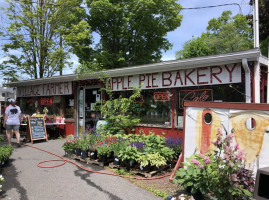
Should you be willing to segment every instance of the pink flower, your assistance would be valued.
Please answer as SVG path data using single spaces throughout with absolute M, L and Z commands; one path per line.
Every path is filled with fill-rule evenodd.
M 235 156 L 236 160 L 241 161 L 245 159 L 245 154 L 246 154 L 245 150 L 239 150 L 238 154 L 236 155 Z
M 204 165 L 200 165 L 199 163 L 198 167 L 199 169 L 204 168 Z
M 197 159 L 194 158 L 190 160 L 192 164 L 197 165 L 197 166 L 201 164 L 200 163 Z
M 229 164 L 229 165 L 232 169 L 234 165 L 234 163 L 230 161 Z
M 235 147 L 234 145 L 234 149 L 235 151 L 239 150 L 239 143 L 236 143 Z
M 238 182 L 237 175 L 236 174 L 231 174 L 232 181 L 236 182 L 237 180 Z
M 212 161 L 208 158 L 210 157 L 206 158 L 204 161 L 204 164 L 208 164 Z
M 217 131 L 217 135 L 222 137 L 223 135 L 221 132 L 220 128 L 218 128 Z

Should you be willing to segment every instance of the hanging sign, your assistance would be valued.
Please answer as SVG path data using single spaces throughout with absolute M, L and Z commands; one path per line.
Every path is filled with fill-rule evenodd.
M 184 103 L 184 101 L 197 101 L 202 102 L 209 101 L 213 101 L 213 90 L 211 89 L 201 89 L 199 90 L 181 90 L 179 93 L 179 97 L 180 101 L 179 101 L 181 106 L 179 107 L 182 107 Z
M 170 92 L 154 92 L 154 101 L 160 101 L 164 102 L 165 101 L 170 101 Z
M 141 89 L 156 89 L 163 88 L 186 87 L 192 86 L 213 85 L 225 84 L 236 83 L 241 82 L 241 64 L 230 64 L 228 65 L 216 66 L 200 67 L 189 69 L 181 69 L 174 71 L 158 72 L 132 75 L 120 77 L 112 77 L 110 81 L 109 86 L 113 91 L 130 90 L 133 88 L 137 88 L 142 85 Z
M 39 85 L 23 86 L 17 88 L 17 96 L 20 97 L 40 96 L 46 96 L 63 95 L 67 95 L 72 94 L 72 82 L 61 82 L 59 83 L 51 83 Z

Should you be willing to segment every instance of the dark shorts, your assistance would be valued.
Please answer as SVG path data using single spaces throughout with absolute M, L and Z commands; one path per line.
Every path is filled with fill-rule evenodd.
M 13 131 L 19 130 L 20 126 L 21 125 L 10 125 L 6 124 L 6 130 L 15 130 Z

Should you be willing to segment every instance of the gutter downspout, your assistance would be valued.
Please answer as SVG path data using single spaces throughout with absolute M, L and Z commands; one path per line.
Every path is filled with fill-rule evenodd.
M 247 60 L 245 57 L 243 60 L 242 58 L 242 65 L 244 69 L 245 73 L 245 91 L 246 103 L 251 103 L 251 86 L 250 71 Z

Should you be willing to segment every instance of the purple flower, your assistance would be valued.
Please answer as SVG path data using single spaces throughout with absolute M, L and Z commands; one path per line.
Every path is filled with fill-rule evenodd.
M 142 151 L 144 147 L 144 143 L 142 142 L 133 142 L 130 144 L 132 147 L 136 147 L 138 151 Z
M 165 146 L 169 147 L 170 148 L 175 150 L 176 151 L 181 151 L 182 145 L 182 140 L 181 138 L 177 138 L 169 137 L 167 138 L 166 138 L 165 142 Z

